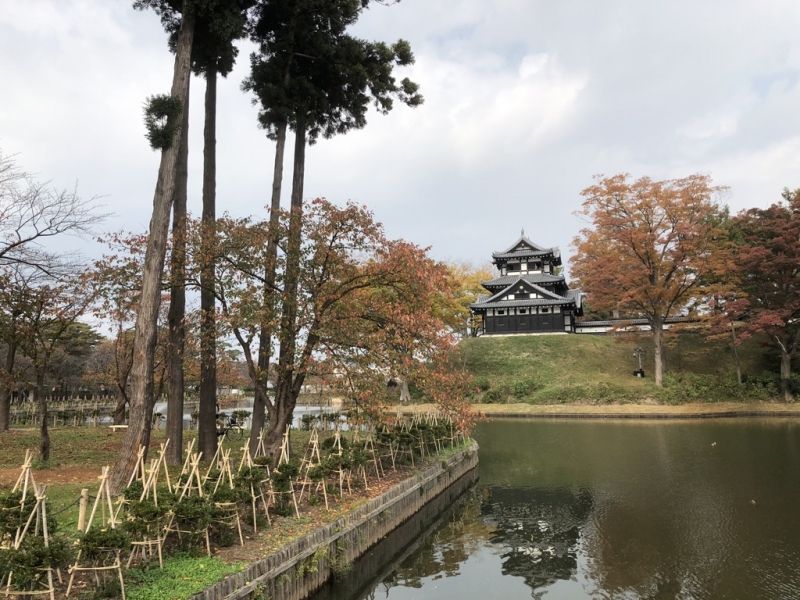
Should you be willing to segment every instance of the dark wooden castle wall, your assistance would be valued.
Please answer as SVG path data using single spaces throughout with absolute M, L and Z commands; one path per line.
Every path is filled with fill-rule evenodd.
M 497 333 L 551 332 L 560 332 L 565 331 L 565 317 L 570 313 L 551 313 L 549 314 L 536 314 L 492 316 L 485 316 L 485 328 L 484 332 L 488 334 Z

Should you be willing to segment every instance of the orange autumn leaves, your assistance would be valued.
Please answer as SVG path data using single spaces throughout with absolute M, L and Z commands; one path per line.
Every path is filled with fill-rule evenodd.
M 661 384 L 661 333 L 665 319 L 684 311 L 691 302 L 711 292 L 710 286 L 720 278 L 714 276 L 730 268 L 730 259 L 724 239 L 724 212 L 715 199 L 721 188 L 713 185 L 709 176 L 693 175 L 679 179 L 656 181 L 645 177 L 633 181 L 626 173 L 598 180 L 581 193 L 585 198 L 581 212 L 591 225 L 583 229 L 575 240 L 576 255 L 572 258 L 572 274 L 588 295 L 588 303 L 594 309 L 644 317 L 649 321 L 656 345 L 655 368 L 656 384 Z

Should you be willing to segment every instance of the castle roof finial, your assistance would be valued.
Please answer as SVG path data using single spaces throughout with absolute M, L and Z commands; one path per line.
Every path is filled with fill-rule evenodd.
M 521 237 L 525 237 L 524 226 L 521 230 Z

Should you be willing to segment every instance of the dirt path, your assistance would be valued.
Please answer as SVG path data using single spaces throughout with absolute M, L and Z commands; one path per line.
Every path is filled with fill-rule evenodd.
M 38 469 L 34 471 L 35 481 L 40 484 L 59 484 L 82 483 L 92 482 L 96 480 L 99 472 L 96 467 L 58 467 L 50 469 Z M 19 467 L 14 468 L 0 468 L 0 485 L 6 484 L 13 485 L 16 481 L 20 471 Z

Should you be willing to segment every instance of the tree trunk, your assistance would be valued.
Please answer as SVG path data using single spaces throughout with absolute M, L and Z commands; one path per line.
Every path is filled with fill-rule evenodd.
M 176 128 L 170 147 L 162 151 L 145 256 L 139 311 L 137 315 L 134 338 L 133 363 L 131 374 L 131 396 L 129 426 L 111 476 L 111 489 L 117 493 L 127 481 L 136 464 L 138 447 L 149 447 L 151 423 L 149 411 L 153 389 L 153 372 L 159 309 L 161 297 L 161 280 L 165 259 L 167 235 L 169 231 L 170 211 L 175 185 L 177 157 L 180 149 L 182 125 Z M 188 0 L 184 0 L 181 26 L 179 32 L 174 65 L 171 95 L 179 100 L 182 107 L 186 106 L 190 74 L 190 63 L 194 24 L 194 19 Z
M 781 366 L 780 370 L 781 386 L 785 403 L 789 403 L 794 401 L 794 396 L 791 387 L 791 366 L 792 354 L 782 347 L 781 350 Z
M 265 438 L 265 446 L 267 455 L 273 458 L 273 462 L 277 461 L 283 436 L 287 428 L 291 424 L 295 404 L 292 400 L 290 392 L 287 396 L 281 396 L 281 392 L 276 392 L 274 418 L 271 418 L 267 426 Z
M 189 94 L 182 115 L 182 127 L 180 145 L 176 168 L 176 179 L 173 197 L 173 212 L 170 301 L 168 317 L 169 340 L 168 373 L 168 391 L 166 433 L 169 443 L 166 460 L 170 465 L 182 464 L 184 399 L 185 393 L 184 363 L 186 294 L 185 289 L 186 269 L 188 157 Z
M 201 271 L 200 380 L 198 429 L 198 448 L 209 461 L 215 454 L 217 445 L 216 410 L 217 375 L 216 367 L 215 270 L 214 250 L 216 231 L 215 187 L 216 183 L 216 98 L 217 72 L 214 67 L 208 67 L 206 74 L 204 143 L 204 163 L 202 197 L 203 202 L 202 215 L 202 267 Z
M 265 263 L 264 313 L 260 330 L 258 364 L 254 386 L 255 391 L 249 444 L 251 452 L 255 452 L 259 435 L 265 424 L 265 412 L 268 401 L 268 382 L 270 361 L 275 299 L 274 288 L 276 280 L 279 217 L 287 123 L 283 123 L 278 126 L 276 134 L 276 143 L 269 225 L 269 235 Z M 270 420 L 275 420 L 274 414 Z
M 399 400 L 401 404 L 408 404 L 411 400 L 411 396 L 409 388 L 407 379 L 405 377 L 400 380 L 401 389 L 400 390 Z
M 38 406 L 39 417 L 40 421 L 40 433 L 39 456 L 40 461 L 45 462 L 49 461 L 50 453 L 50 440 L 48 426 L 48 417 L 47 400 L 44 391 L 44 375 L 42 371 L 37 369 L 35 377 L 35 395 Z
M 8 431 L 10 426 L 11 400 L 11 386 L 7 383 L 0 382 L 0 432 Z M 15 340 L 11 339 L 8 343 L 4 368 L 5 372 L 5 378 L 10 382 L 14 368 L 17 345 Z
M 305 147 L 306 141 L 305 123 L 299 119 L 296 128 L 289 229 L 288 235 L 281 319 L 279 335 L 279 352 L 276 397 L 276 419 L 267 424 L 267 450 L 274 455 L 282 434 L 292 417 L 296 396 L 293 389 L 295 385 L 294 370 L 296 347 L 297 298 L 299 279 L 302 221 Z
M 125 423 L 125 410 L 128 403 L 128 397 L 122 389 L 118 388 L 116 395 L 116 403 L 113 415 L 113 425 L 120 425 Z
M 734 356 L 735 368 L 736 369 L 737 381 L 740 386 L 743 382 L 740 359 L 738 351 L 737 339 L 736 336 L 735 325 L 733 321 L 731 321 L 731 338 L 732 340 L 731 345 Z
M 652 324 L 654 348 L 654 373 L 656 387 L 663 387 L 663 321 L 659 318 L 653 320 Z

